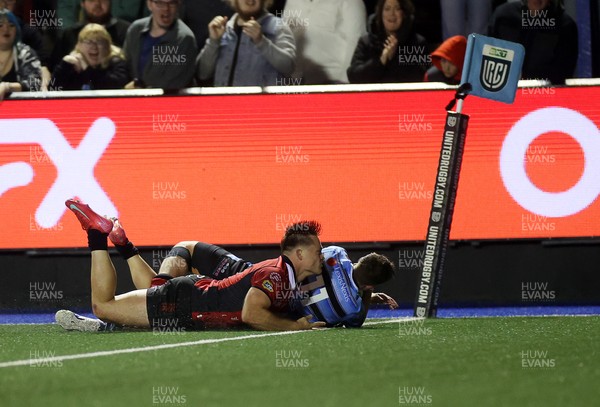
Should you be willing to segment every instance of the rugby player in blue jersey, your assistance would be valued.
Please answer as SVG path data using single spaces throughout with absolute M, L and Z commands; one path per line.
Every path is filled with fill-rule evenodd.
M 390 280 L 394 274 L 394 266 L 385 256 L 375 253 L 361 257 L 357 263 L 353 264 L 342 247 L 330 246 L 321 250 L 324 258 L 322 275 L 316 276 L 310 276 L 303 282 L 302 289 L 308 293 L 307 298 L 302 301 L 305 310 L 314 316 L 313 320 L 325 321 L 329 326 L 343 325 L 347 327 L 360 327 L 365 321 L 369 305 L 373 303 L 386 303 L 392 309 L 398 307 L 397 302 L 384 293 L 374 293 L 375 286 Z

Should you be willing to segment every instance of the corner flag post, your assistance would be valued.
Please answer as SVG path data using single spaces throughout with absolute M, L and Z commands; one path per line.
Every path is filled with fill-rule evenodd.
M 468 94 L 512 104 L 515 97 L 525 52 L 522 45 L 474 34 L 470 34 L 468 41 L 461 83 L 454 100 L 446 107 L 447 113 L 443 137 L 425 243 L 423 264 L 419 280 L 414 310 L 414 317 L 432 317 L 436 316 L 453 214 L 456 197 L 469 116 L 462 114 L 463 101 Z M 450 111 L 458 99 L 457 112 Z

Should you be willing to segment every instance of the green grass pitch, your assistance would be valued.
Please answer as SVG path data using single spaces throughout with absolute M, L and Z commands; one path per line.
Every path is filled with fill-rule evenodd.
M 15 406 L 300 406 L 591 406 L 600 404 L 600 316 L 587 317 L 524 317 L 414 320 L 407 322 L 379 323 L 372 319 L 361 329 L 334 329 L 222 341 L 218 339 L 261 335 L 253 331 L 223 332 L 150 332 L 136 331 L 96 334 L 64 331 L 56 325 L 0 325 L 0 406 Z M 158 350 L 112 354 L 115 350 L 191 342 L 214 339 L 210 342 Z M 68 360 L 27 361 L 34 358 L 94 353 L 109 353 Z M 5 363 L 24 359 L 24 365 L 7 367 Z

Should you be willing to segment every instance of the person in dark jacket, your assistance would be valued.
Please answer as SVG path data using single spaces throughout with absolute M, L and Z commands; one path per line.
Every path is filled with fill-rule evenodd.
M 433 66 L 425 73 L 424 82 L 442 82 L 453 85 L 456 85 L 460 83 L 466 50 L 467 40 L 464 36 L 458 35 L 449 38 L 440 45 L 431 55 Z
M 111 0 L 93 1 L 95 0 L 82 0 L 81 4 L 84 20 L 64 29 L 61 33 L 52 53 L 51 66 L 53 68 L 60 62 L 65 55 L 72 51 L 78 41 L 78 36 L 83 27 L 90 23 L 95 23 L 104 26 L 112 38 L 112 43 L 119 47 L 122 47 L 130 24 L 129 22 L 113 16 L 111 13 Z
M 522 44 L 526 51 L 522 72 L 522 79 L 541 79 L 548 80 L 554 84 L 563 84 L 567 78 L 572 77 L 577 63 L 578 53 L 578 33 L 576 24 L 572 18 L 566 14 L 558 0 L 523 0 L 519 2 L 509 2 L 498 7 L 492 16 L 489 29 L 490 36 Z
M 23 20 L 22 16 L 17 13 L 17 8 L 19 0 L 8 1 L 6 0 L 0 0 L 0 9 L 5 8 L 14 14 L 18 21 L 21 33 L 21 42 L 31 47 L 36 53 L 41 62 L 43 67 L 47 66 L 50 57 L 50 53 L 44 45 L 42 33 L 39 30 L 32 27 Z
M 411 0 L 379 0 L 376 7 L 376 12 L 369 17 L 368 33 L 360 38 L 347 72 L 351 83 L 422 82 L 425 71 L 431 61 L 426 48 L 426 39 L 414 31 L 414 6 Z
M 129 81 L 127 66 L 120 48 L 113 45 L 109 34 L 105 28 L 98 24 L 88 24 L 80 31 L 77 43 L 74 50 L 68 55 L 56 66 L 51 83 L 54 90 L 86 90 L 109 89 L 122 89 Z
M 21 42 L 21 34 L 19 24 L 16 16 L 7 9 L 0 9 L 0 102 L 13 92 L 32 91 L 39 91 L 42 81 L 42 76 L 41 64 L 34 50 L 27 45 Z
M 128 67 L 128 71 L 133 80 L 126 85 L 126 89 L 145 88 L 158 88 L 170 90 L 177 90 L 194 85 L 195 61 L 198 51 L 194 35 L 190 28 L 178 17 L 181 4 L 181 0 L 148 0 L 147 4 L 150 11 L 150 16 L 134 21 L 128 30 L 123 48 Z

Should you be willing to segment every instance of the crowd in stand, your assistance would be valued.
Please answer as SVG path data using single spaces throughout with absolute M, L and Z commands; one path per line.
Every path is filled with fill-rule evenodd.
M 0 0 L 0 99 L 16 91 L 158 88 L 171 90 L 194 86 L 259 86 L 361 83 L 390 83 L 432 81 L 457 84 L 460 80 L 468 33 L 474 32 L 521 43 L 527 48 L 522 78 L 549 80 L 556 85 L 573 76 L 578 54 L 578 36 L 576 22 L 566 14 L 559 0 L 439 0 L 441 36 L 426 39 L 417 29 L 418 3 L 411 0 L 56 0 Z

